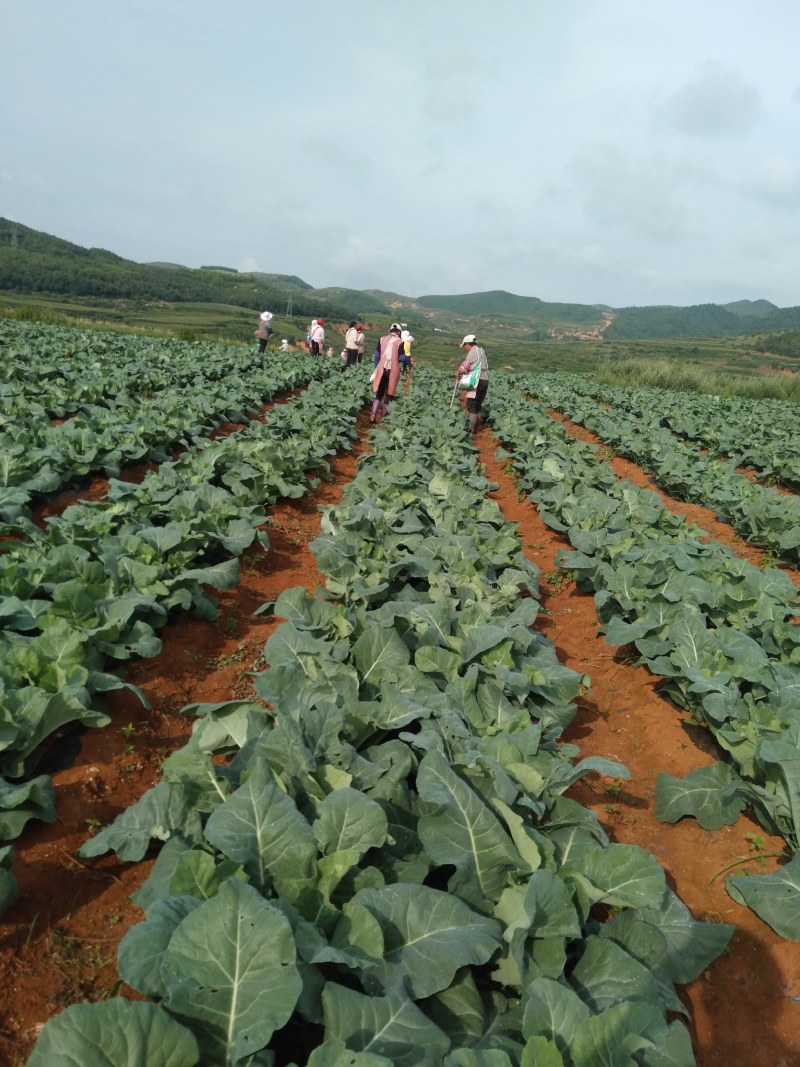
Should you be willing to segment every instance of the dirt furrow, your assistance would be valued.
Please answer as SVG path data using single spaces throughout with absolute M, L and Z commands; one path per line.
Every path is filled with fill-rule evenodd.
M 683 516 L 688 523 L 695 524 L 707 533 L 709 540 L 713 539 L 727 546 L 738 557 L 758 567 L 767 566 L 779 566 L 796 585 L 800 586 L 800 572 L 772 561 L 772 554 L 746 541 L 727 523 L 720 521 L 713 510 L 702 506 L 675 499 L 665 492 L 650 475 L 633 462 L 619 456 L 596 435 L 554 411 L 548 411 L 574 439 L 595 444 L 601 449 L 601 455 L 621 480 L 627 479 L 637 486 L 655 492 L 666 506 L 676 514 Z

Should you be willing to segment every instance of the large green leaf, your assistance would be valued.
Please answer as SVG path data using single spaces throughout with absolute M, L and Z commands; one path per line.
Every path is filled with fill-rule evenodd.
M 316 1048 L 309 1057 L 307 1067 L 392 1067 L 392 1061 L 384 1057 L 370 1053 L 355 1052 L 347 1048 L 344 1042 L 340 1039 L 333 1039 Z
M 523 1034 L 527 1039 L 538 1036 L 554 1041 L 561 1047 L 569 1047 L 581 1022 L 589 1017 L 590 1013 L 589 1009 L 574 990 L 562 983 L 545 977 L 538 977 L 529 985 L 524 1003 Z
M 369 989 L 385 992 L 396 986 L 405 987 L 415 1000 L 429 996 L 448 987 L 461 966 L 484 964 L 501 945 L 501 926 L 497 921 L 478 914 L 458 898 L 429 887 L 401 883 L 376 889 L 365 889 L 356 894 L 353 901 L 369 910 L 382 928 L 384 940 L 384 959 L 382 965 L 365 968 Z
M 326 1039 L 341 1038 L 351 1050 L 371 1053 L 386 1057 L 396 1067 L 440 1067 L 442 1059 L 450 1045 L 446 1035 L 426 1017 L 406 994 L 398 990 L 384 997 L 369 997 L 329 980 L 322 994 Z
M 797 851 L 789 862 L 770 874 L 754 876 L 731 876 L 726 881 L 726 889 L 734 900 L 749 907 L 781 936 L 794 941 L 800 941 L 800 851 Z
M 219 1061 L 229 1066 L 267 1046 L 273 1033 L 289 1020 L 303 986 L 296 962 L 295 944 L 288 919 L 250 886 L 234 879 L 222 885 L 217 895 L 190 912 L 175 931 L 164 954 L 160 973 L 167 992 L 163 1004 L 182 1018 L 190 1020 L 211 1040 Z
M 263 887 L 272 880 L 279 894 L 294 900 L 302 882 L 313 877 L 317 849 L 311 827 L 299 811 L 293 799 L 279 789 L 263 761 L 255 761 L 248 780 L 231 796 L 212 812 L 204 829 L 207 841 L 229 858 L 242 865 L 254 884 Z
M 110 850 L 115 851 L 119 858 L 126 861 L 137 861 L 143 858 L 153 838 L 165 841 L 177 833 L 190 840 L 196 840 L 200 833 L 200 819 L 198 813 L 192 809 L 181 786 L 162 781 L 146 793 L 131 807 L 125 810 L 113 823 L 85 842 L 78 853 L 81 858 L 100 856 Z
M 242 867 L 231 860 L 225 859 L 217 861 L 214 856 L 200 849 L 195 849 L 178 856 L 169 885 L 169 894 L 179 896 L 184 895 L 206 900 L 216 893 L 223 882 L 232 877 L 246 881 L 247 877 Z
M 604 902 L 611 905 L 644 908 L 657 908 L 662 900 L 666 886 L 664 872 L 653 855 L 640 847 L 632 845 L 613 844 L 604 849 L 592 849 L 581 854 L 580 862 L 569 868 L 569 877 L 575 877 L 587 892 L 591 900 Z
M 514 1067 L 514 1063 L 507 1052 L 499 1049 L 460 1049 L 447 1056 L 443 1062 L 443 1067 Z
M 188 896 L 173 896 L 168 899 L 156 901 L 147 911 L 145 921 L 137 924 L 128 930 L 120 943 L 118 951 L 118 966 L 121 979 L 142 994 L 154 997 L 161 997 L 166 993 L 160 971 L 163 957 L 174 931 L 187 915 L 201 904 L 199 899 Z
M 17 880 L 10 869 L 15 854 L 12 845 L 0 847 L 0 918 L 16 898 L 18 890 Z
M 660 1010 L 645 1002 L 628 1001 L 611 1006 L 601 1014 L 591 1016 L 580 1024 L 570 1047 L 573 1067 L 638 1067 L 639 1055 L 634 1059 L 634 1053 L 640 1054 L 654 1045 L 663 1045 L 668 1039 L 667 1027 Z
M 576 939 L 582 935 L 579 918 L 570 889 L 566 882 L 546 869 L 533 871 L 527 886 L 521 885 L 508 888 L 501 897 L 495 913 L 504 923 L 506 928 L 505 937 L 510 940 L 515 931 L 519 930 L 537 939 L 560 937 Z
M 317 819 L 313 825 L 313 831 L 323 853 L 329 854 L 342 850 L 355 849 L 360 856 L 370 848 L 383 846 L 387 833 L 387 818 L 382 806 L 358 790 L 347 787 L 334 790 L 317 805 Z
M 394 628 L 385 628 L 369 625 L 354 643 L 352 649 L 353 660 L 360 674 L 362 683 L 369 682 L 375 686 L 384 680 L 391 681 L 395 680 L 399 669 L 407 665 L 410 660 L 410 651 Z
M 629 1000 L 642 1000 L 655 1005 L 660 1005 L 660 995 L 656 981 L 647 967 L 632 956 L 620 945 L 611 940 L 596 936 L 587 938 L 582 955 L 570 976 L 570 982 L 589 1005 L 594 1013 L 599 1013 L 614 1004 Z
M 677 778 L 662 772 L 657 780 L 655 793 L 656 803 L 655 815 L 660 822 L 674 823 L 687 815 L 695 817 L 703 829 L 713 830 L 735 823 L 747 804 L 738 787 L 738 778 L 730 765 L 719 762 L 690 772 L 683 778 Z
M 635 913 L 638 918 L 657 928 L 664 937 L 672 981 L 681 984 L 685 984 L 695 979 L 725 948 L 733 935 L 735 927 L 729 924 L 708 923 L 695 920 L 690 911 L 671 889 L 667 888 L 659 908 L 643 909 Z M 613 928 L 617 920 L 612 920 L 605 932 L 610 936 L 614 936 Z
M 45 774 L 21 783 L 11 783 L 0 777 L 0 840 L 8 841 L 17 837 L 30 819 L 37 819 L 49 823 L 54 822 L 57 816 L 55 808 L 55 794 L 51 779 Z
M 450 884 L 451 890 L 478 907 L 484 907 L 487 901 L 497 901 L 507 882 L 509 870 L 525 870 L 526 866 L 500 822 L 482 798 L 454 771 L 439 753 L 431 751 L 421 761 L 417 775 L 417 788 L 421 799 L 437 806 L 436 812 L 420 817 L 418 831 L 426 851 L 436 864 L 453 864 L 458 869 Z
M 48 1022 L 38 1039 L 27 1067 L 143 1067 L 195 1067 L 200 1057 L 197 1042 L 193 1034 L 160 1007 L 149 1002 L 113 998 L 104 1002 L 72 1005 Z

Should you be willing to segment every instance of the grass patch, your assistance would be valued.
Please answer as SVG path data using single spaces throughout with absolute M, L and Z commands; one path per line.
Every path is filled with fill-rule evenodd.
M 655 388 L 720 396 L 740 396 L 756 400 L 777 399 L 800 404 L 800 376 L 793 375 L 733 373 L 680 360 L 676 361 L 659 358 L 628 357 L 606 360 L 597 367 L 592 375 L 594 381 L 615 386 Z

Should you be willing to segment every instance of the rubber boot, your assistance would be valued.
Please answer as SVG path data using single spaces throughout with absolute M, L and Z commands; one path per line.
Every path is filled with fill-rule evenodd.
M 376 420 L 377 414 L 380 403 L 381 402 L 377 399 L 373 401 L 371 410 L 370 421 L 373 424 Z
M 388 416 L 389 410 L 388 402 L 384 400 L 382 407 L 382 413 L 383 417 Z
M 470 413 L 468 417 L 469 425 L 469 430 L 470 434 L 475 434 L 478 428 L 479 422 L 479 415 L 477 414 Z

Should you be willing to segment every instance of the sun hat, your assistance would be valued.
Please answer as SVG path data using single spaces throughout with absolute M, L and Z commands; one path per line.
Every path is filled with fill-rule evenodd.
M 401 336 L 402 340 L 409 343 L 414 341 L 414 336 L 406 329 L 402 331 Z
M 475 334 L 467 334 L 463 339 L 459 347 L 463 347 L 468 344 L 477 344 L 477 339 Z
M 273 317 L 273 312 L 265 311 L 260 314 L 260 319 L 265 322 L 269 322 Z
M 390 328 L 390 332 L 397 332 L 399 335 L 402 331 L 402 327 L 396 322 L 391 324 Z

